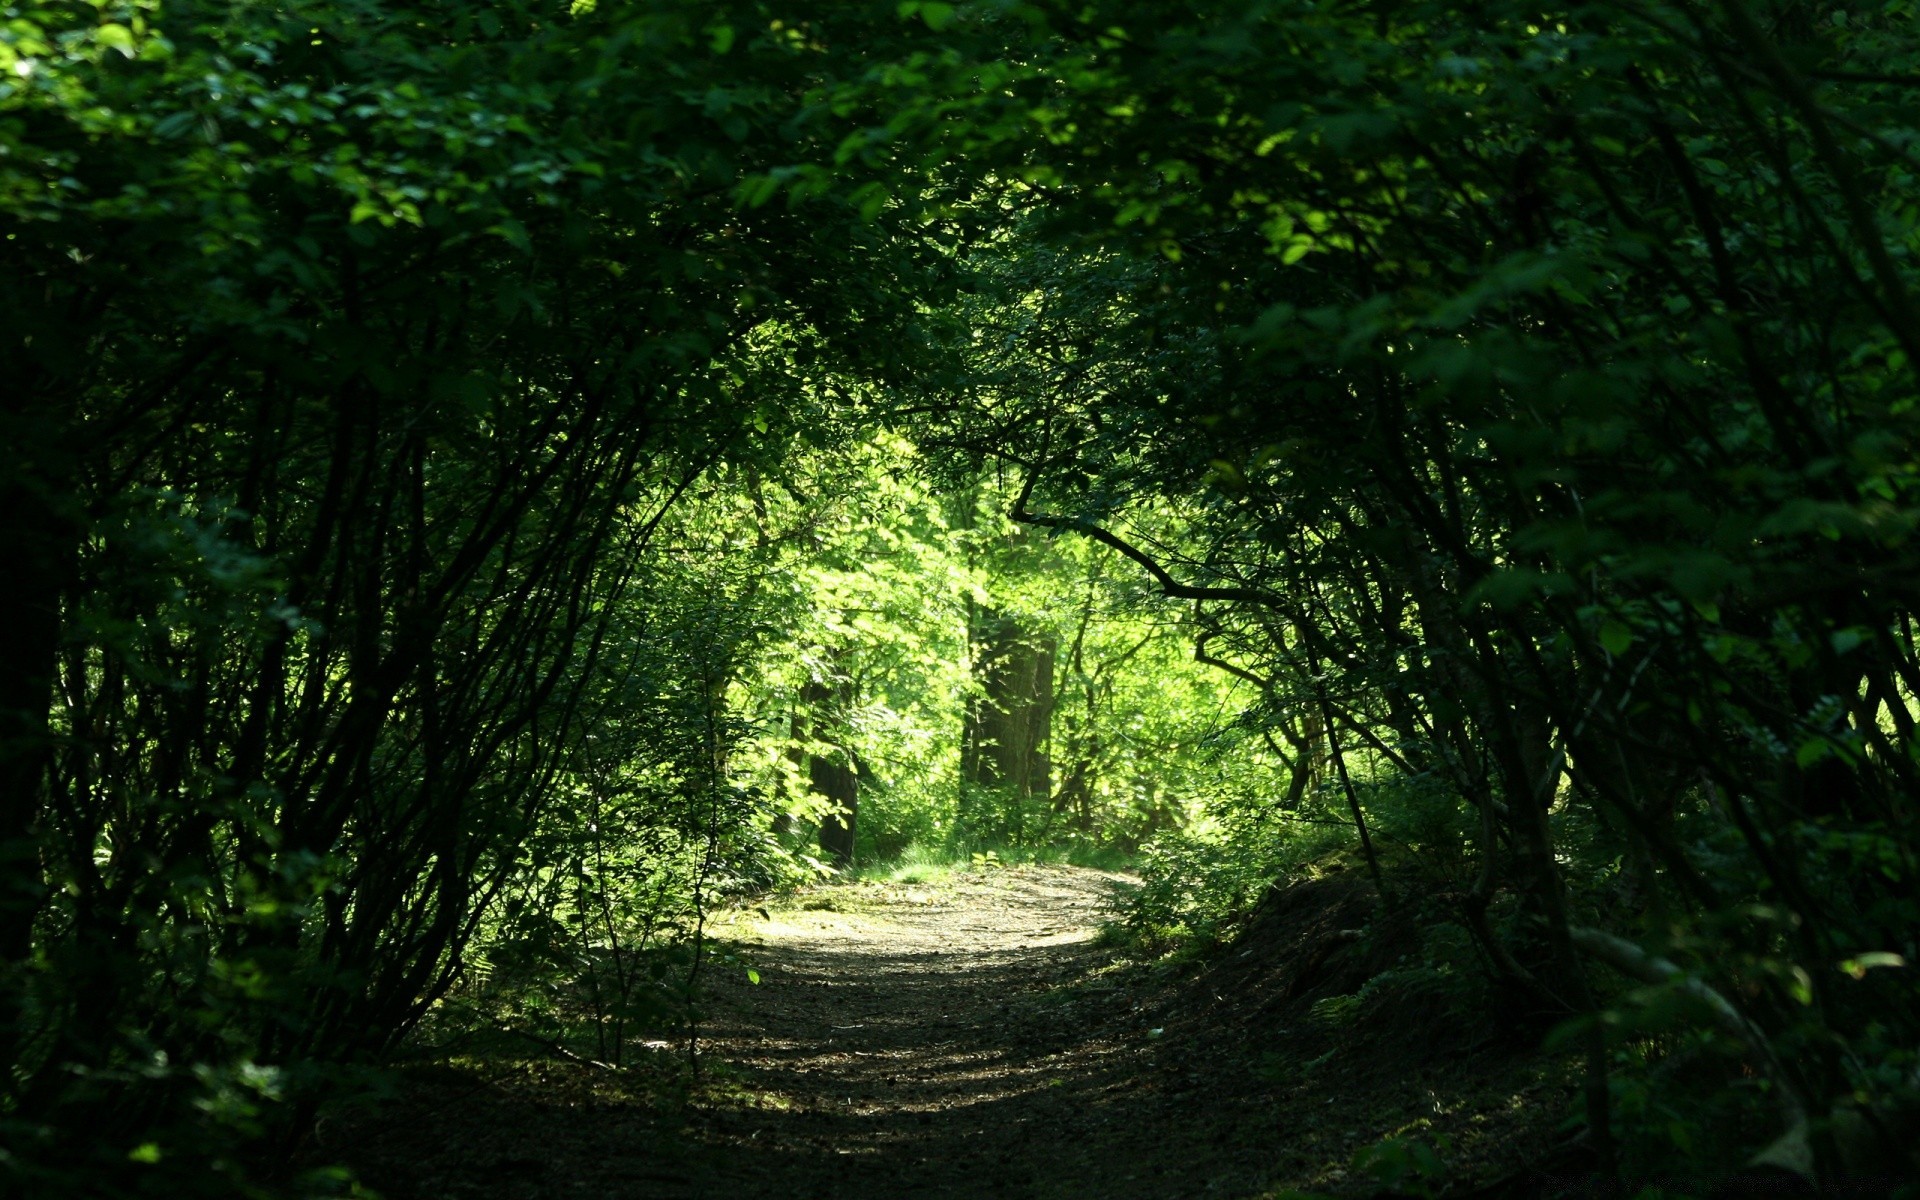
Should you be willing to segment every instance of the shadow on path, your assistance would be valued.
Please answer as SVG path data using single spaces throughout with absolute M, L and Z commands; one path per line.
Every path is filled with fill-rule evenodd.
M 316 1158 L 350 1161 L 388 1200 L 556 1200 L 563 1197 L 678 1200 L 878 1200 L 889 1197 L 1016 1197 L 1037 1200 L 1256 1197 L 1293 1187 L 1348 1193 L 1373 1189 L 1348 1171 L 1354 1152 L 1398 1131 L 1445 1129 L 1461 1168 L 1491 1178 L 1540 1153 L 1570 1093 L 1564 1081 L 1540 1073 L 1532 1049 L 1462 1051 L 1478 1026 L 1423 1000 L 1412 1014 L 1367 1027 L 1315 1024 L 1308 1011 L 1319 995 L 1350 990 L 1382 967 L 1357 960 L 1331 975 L 1322 962 L 1353 942 L 1344 926 L 1364 912 L 1364 892 L 1349 880 L 1303 885 L 1267 934 L 1204 967 L 1173 973 L 1119 967 L 1094 937 L 1122 877 L 1081 869 L 1020 867 L 963 875 L 929 886 L 863 884 L 820 889 L 758 920 L 737 917 L 715 931 L 762 981 L 751 985 L 742 965 L 716 965 L 709 977 L 700 1087 L 689 1105 L 659 1105 L 648 1089 L 660 1072 L 600 1070 L 568 1062 L 495 1060 L 410 1071 L 404 1096 L 378 1113 L 323 1128 Z
M 1154 1049 L 1146 1020 L 1124 990 L 1099 978 L 1111 957 L 1092 940 L 1118 878 L 1090 871 L 1024 868 L 959 879 L 940 888 L 849 897 L 847 911 L 783 913 L 747 932 L 757 945 L 745 952 L 763 979 L 757 987 L 731 981 L 718 989 L 712 1051 L 728 1064 L 735 1102 L 706 1112 L 692 1130 L 708 1149 L 707 1194 L 776 1194 L 798 1196 L 1086 1196 L 1190 1194 L 1169 1180 L 1151 1146 L 1167 1131 L 1134 1123 L 1128 1103 L 1154 1084 L 1141 1071 Z

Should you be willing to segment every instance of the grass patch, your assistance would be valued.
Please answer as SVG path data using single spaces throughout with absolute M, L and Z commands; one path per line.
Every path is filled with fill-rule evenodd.
M 970 860 L 942 847 L 928 847 L 912 843 L 896 857 L 858 865 L 853 874 L 858 880 L 914 885 L 921 885 L 937 883 L 970 866 Z
M 905 884 L 936 884 L 957 873 L 985 871 L 1012 865 L 1073 866 L 1107 870 L 1129 870 L 1134 866 L 1135 858 L 1118 850 L 1081 844 L 1058 846 L 1015 846 L 980 844 L 913 844 L 894 856 L 857 864 L 850 877 L 860 881 Z

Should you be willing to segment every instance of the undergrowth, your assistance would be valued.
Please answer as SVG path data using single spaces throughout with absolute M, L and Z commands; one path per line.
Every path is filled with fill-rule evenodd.
M 1010 866 L 1072 866 L 1114 871 L 1133 870 L 1138 860 L 1115 848 L 1078 844 L 1059 846 L 1026 846 L 976 843 L 936 844 L 912 843 L 896 855 L 858 863 L 846 877 L 854 880 L 914 884 L 936 883 L 957 873 L 987 871 Z

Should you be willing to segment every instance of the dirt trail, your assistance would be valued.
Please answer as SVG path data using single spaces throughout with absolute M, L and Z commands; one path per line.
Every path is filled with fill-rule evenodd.
M 1018 868 L 950 878 L 933 887 L 836 889 L 740 930 L 762 983 L 742 986 L 739 973 L 718 988 L 711 1054 L 726 1061 L 738 1086 L 739 1107 L 710 1116 L 707 1137 L 736 1151 L 719 1157 L 722 1179 L 756 1192 L 797 1196 L 1150 1195 L 1190 1194 L 1160 1179 L 1139 1140 L 1154 1133 L 1116 1119 L 1116 1105 L 1140 1084 L 1137 1059 L 1150 1054 L 1153 1032 L 1121 987 L 1098 979 L 1110 958 L 1093 943 L 1120 877 L 1087 870 Z
M 1220 970 L 1175 978 L 1117 965 L 1096 934 L 1123 877 L 1083 869 L 1019 867 L 957 874 L 928 885 L 871 884 L 821 888 L 774 909 L 738 915 L 715 926 L 723 954 L 710 967 L 702 1085 L 689 1105 L 660 1105 L 639 1072 L 615 1072 L 548 1060 L 457 1068 L 414 1078 L 402 1104 L 376 1119 L 341 1123 L 324 1152 L 346 1157 L 389 1200 L 597 1198 L 863 1200 L 903 1197 L 1137 1198 L 1262 1197 L 1290 1187 L 1355 1191 L 1345 1167 L 1356 1149 L 1396 1130 L 1445 1124 L 1461 1146 L 1513 1124 L 1514 1105 L 1534 1102 L 1499 1066 L 1464 1072 L 1457 1056 L 1427 1057 L 1416 1047 L 1302 1023 L 1299 997 L 1338 924 L 1352 918 L 1351 888 L 1324 890 L 1289 929 L 1323 951 L 1303 957 L 1278 946 L 1236 953 Z M 1249 974 L 1266 956 L 1296 964 L 1264 985 Z

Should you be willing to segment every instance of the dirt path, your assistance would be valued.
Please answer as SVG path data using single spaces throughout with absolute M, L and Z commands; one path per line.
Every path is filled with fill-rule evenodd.
M 1507 1063 L 1465 1069 L 1461 1056 L 1434 1052 L 1420 1033 L 1385 1039 L 1306 1020 L 1307 987 L 1355 914 L 1353 888 L 1322 889 L 1264 946 L 1237 952 L 1216 969 L 1170 975 L 1121 966 L 1095 938 L 1122 877 L 1082 869 L 1021 867 L 959 874 L 925 885 L 867 884 L 817 889 L 781 907 L 738 915 L 715 926 L 722 952 L 710 968 L 701 1084 L 690 1104 L 661 1104 L 644 1071 L 608 1071 L 552 1060 L 455 1064 L 411 1076 L 408 1094 L 378 1117 L 340 1122 L 320 1152 L 346 1158 L 387 1200 L 545 1200 L 563 1197 L 680 1200 L 883 1200 L 890 1197 L 1149 1198 L 1264 1197 L 1289 1188 L 1371 1191 L 1346 1170 L 1355 1150 L 1396 1131 L 1446 1128 L 1461 1157 L 1515 1160 L 1513 1147 L 1484 1153 L 1472 1144 L 1515 1124 L 1513 1113 L 1539 1096 Z
M 792 1196 L 1171 1195 L 1138 1140 L 1153 1133 L 1116 1120 L 1115 1107 L 1140 1081 L 1137 1068 L 1156 1037 L 1122 989 L 1099 978 L 1110 959 L 1094 942 L 1120 877 L 1087 870 L 1020 868 L 953 877 L 930 887 L 835 889 L 738 930 L 762 983 L 741 985 L 742 972 L 718 988 L 712 1054 L 728 1063 L 738 1090 L 733 1110 L 712 1112 L 706 1129 L 713 1145 L 730 1147 L 715 1183 Z

